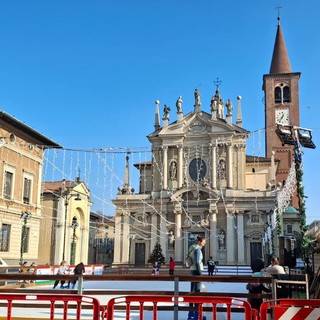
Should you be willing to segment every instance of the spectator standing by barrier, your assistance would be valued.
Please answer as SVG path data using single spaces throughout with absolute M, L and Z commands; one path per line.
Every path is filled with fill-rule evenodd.
M 197 236 L 197 243 L 194 244 L 190 246 L 189 251 L 189 255 L 191 256 L 192 260 L 192 264 L 190 268 L 191 275 L 196 276 L 202 275 L 203 269 L 203 258 L 202 249 L 205 245 L 206 244 L 206 240 L 201 237 Z M 191 282 L 191 286 L 190 291 L 193 292 L 200 292 L 201 286 L 201 282 Z M 188 320 L 198 320 L 198 312 L 196 311 L 189 311 L 188 316 Z M 191 307 L 195 306 L 196 308 L 196 304 L 190 304 Z M 200 319 L 203 320 L 205 319 Z
M 74 275 L 81 275 L 85 273 L 85 267 L 83 263 L 84 262 L 80 262 L 79 264 L 75 266 L 74 271 Z M 72 283 L 72 289 L 75 289 L 76 284 L 77 280 L 73 280 Z M 70 283 L 69 285 L 68 283 L 68 289 L 69 287 Z
M 169 275 L 174 275 L 175 263 L 175 262 L 172 257 L 170 257 L 169 262 Z

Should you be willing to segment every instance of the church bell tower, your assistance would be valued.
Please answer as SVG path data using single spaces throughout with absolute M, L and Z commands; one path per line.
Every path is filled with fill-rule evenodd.
M 293 159 L 293 146 L 282 144 L 275 131 L 277 124 L 285 125 L 294 125 L 299 126 L 299 81 L 301 73 L 297 72 L 292 72 L 288 55 L 282 30 L 280 23 L 280 17 L 278 17 L 278 24 L 270 70 L 269 73 L 263 76 L 263 90 L 265 94 L 265 134 L 266 156 L 271 158 L 273 151 L 276 160 L 280 160 L 276 174 L 276 181 L 284 184 L 287 178 Z

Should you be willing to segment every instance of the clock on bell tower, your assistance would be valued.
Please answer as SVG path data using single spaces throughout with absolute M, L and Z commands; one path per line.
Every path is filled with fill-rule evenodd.
M 294 125 L 299 126 L 299 86 L 300 72 L 292 72 L 280 23 L 280 19 L 278 16 L 278 24 L 271 65 L 269 73 L 263 76 L 263 90 L 265 94 L 265 139 L 266 157 L 271 158 L 273 150 L 275 153 L 275 159 L 280 160 L 278 166 L 276 176 L 277 182 L 283 183 L 287 178 L 293 159 L 293 146 L 285 145 L 283 146 L 275 131 L 277 124 L 286 125 Z

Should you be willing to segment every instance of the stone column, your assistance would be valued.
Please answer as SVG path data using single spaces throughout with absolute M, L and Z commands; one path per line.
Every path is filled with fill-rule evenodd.
M 82 230 L 82 236 L 80 240 L 80 244 L 79 244 L 81 248 L 80 255 L 81 258 L 79 260 L 85 263 L 86 262 L 87 264 L 88 259 L 88 255 L 89 245 L 88 247 L 89 241 L 89 232 L 90 226 L 89 228 L 90 220 L 90 210 L 91 204 L 88 200 L 88 198 L 86 198 L 87 203 L 86 205 L 86 209 L 84 223 Z
M 214 261 L 215 261 L 219 260 L 217 254 L 217 249 L 218 251 L 217 244 L 217 243 L 215 235 L 217 235 L 217 213 L 216 209 L 212 210 L 209 209 L 210 219 L 210 233 L 212 236 L 210 237 L 209 252 L 209 256 L 212 256 Z
M 166 212 L 162 212 L 162 213 L 160 216 L 160 244 L 164 254 L 164 256 L 167 250 L 168 232 L 166 226 Z M 168 258 L 166 257 L 165 257 L 166 259 Z M 152 249 L 153 251 L 153 248 Z
M 129 263 L 129 242 L 130 224 L 129 225 L 130 214 L 126 213 L 125 213 L 123 215 L 123 225 L 122 244 L 122 257 L 121 262 L 126 264 Z
M 151 233 L 150 248 L 150 252 L 152 252 L 154 248 L 157 241 L 157 233 L 158 235 L 157 228 L 157 224 L 158 226 L 157 220 L 158 214 L 156 212 L 152 212 L 151 215 Z
M 227 181 L 227 187 L 229 188 L 233 188 L 233 165 L 232 148 L 231 144 L 227 146 Z
M 65 199 L 62 197 L 58 197 L 57 200 L 58 200 L 57 207 L 57 222 L 56 237 L 57 241 L 54 248 L 55 252 L 54 257 L 54 264 L 59 265 L 61 261 L 63 254 L 63 242 L 64 234 L 65 214 L 65 209 L 66 211 L 65 204 Z
M 178 148 L 178 189 L 182 187 L 183 183 L 183 148 L 184 147 L 180 146 Z
M 122 227 L 121 221 L 122 217 L 118 214 L 116 212 L 115 221 L 115 230 L 114 249 L 114 255 L 113 264 L 120 264 L 121 260 L 121 245 Z
M 168 152 L 168 148 L 169 147 L 165 146 L 163 148 L 163 155 L 162 153 L 163 159 L 163 170 L 162 174 L 163 180 L 163 190 L 167 190 L 168 188 L 167 184 L 168 180 L 168 161 L 167 156 Z
M 238 264 L 245 264 L 245 257 L 244 238 L 244 220 L 243 213 L 238 213 L 237 216 L 237 236 L 238 254 Z
M 175 260 L 177 264 L 183 263 L 183 238 L 181 235 L 181 221 L 182 217 L 181 204 L 176 204 L 175 207 L 174 211 L 175 215 Z
M 216 157 L 217 151 L 217 147 L 216 145 L 212 145 L 211 147 L 212 157 L 212 161 L 211 165 L 212 169 L 211 176 L 212 174 L 212 188 L 215 189 L 216 189 L 217 185 L 216 186 L 217 180 L 217 165 L 216 160 L 217 162 L 217 155 Z
M 234 240 L 235 242 L 234 235 L 234 218 L 232 215 L 228 214 L 227 215 L 227 227 L 226 238 L 227 258 L 227 264 L 234 264 L 235 262 L 234 254 L 235 252 L 235 245 Z
M 240 177 L 240 184 L 238 188 L 239 189 L 244 189 L 245 187 L 245 176 L 246 178 L 245 171 L 245 162 L 246 157 L 245 152 L 246 150 L 244 146 L 242 145 L 241 144 L 238 148 L 238 156 L 240 160 L 239 163 L 239 172 L 241 172 Z

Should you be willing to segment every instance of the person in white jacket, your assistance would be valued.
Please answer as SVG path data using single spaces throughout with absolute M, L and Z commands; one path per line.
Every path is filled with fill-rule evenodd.
M 275 257 L 274 256 L 271 260 L 271 265 L 267 267 L 265 271 L 272 275 L 280 274 L 284 274 L 286 273 L 283 267 L 279 264 L 279 260 Z
M 62 261 L 60 264 L 57 274 L 60 275 L 68 274 L 67 273 L 68 270 L 69 272 L 69 267 L 68 269 L 67 263 L 66 261 Z M 54 290 L 59 283 L 60 281 L 60 289 L 63 289 L 64 287 L 64 285 L 65 281 L 63 280 L 59 281 L 61 280 L 56 280 L 53 287 Z

